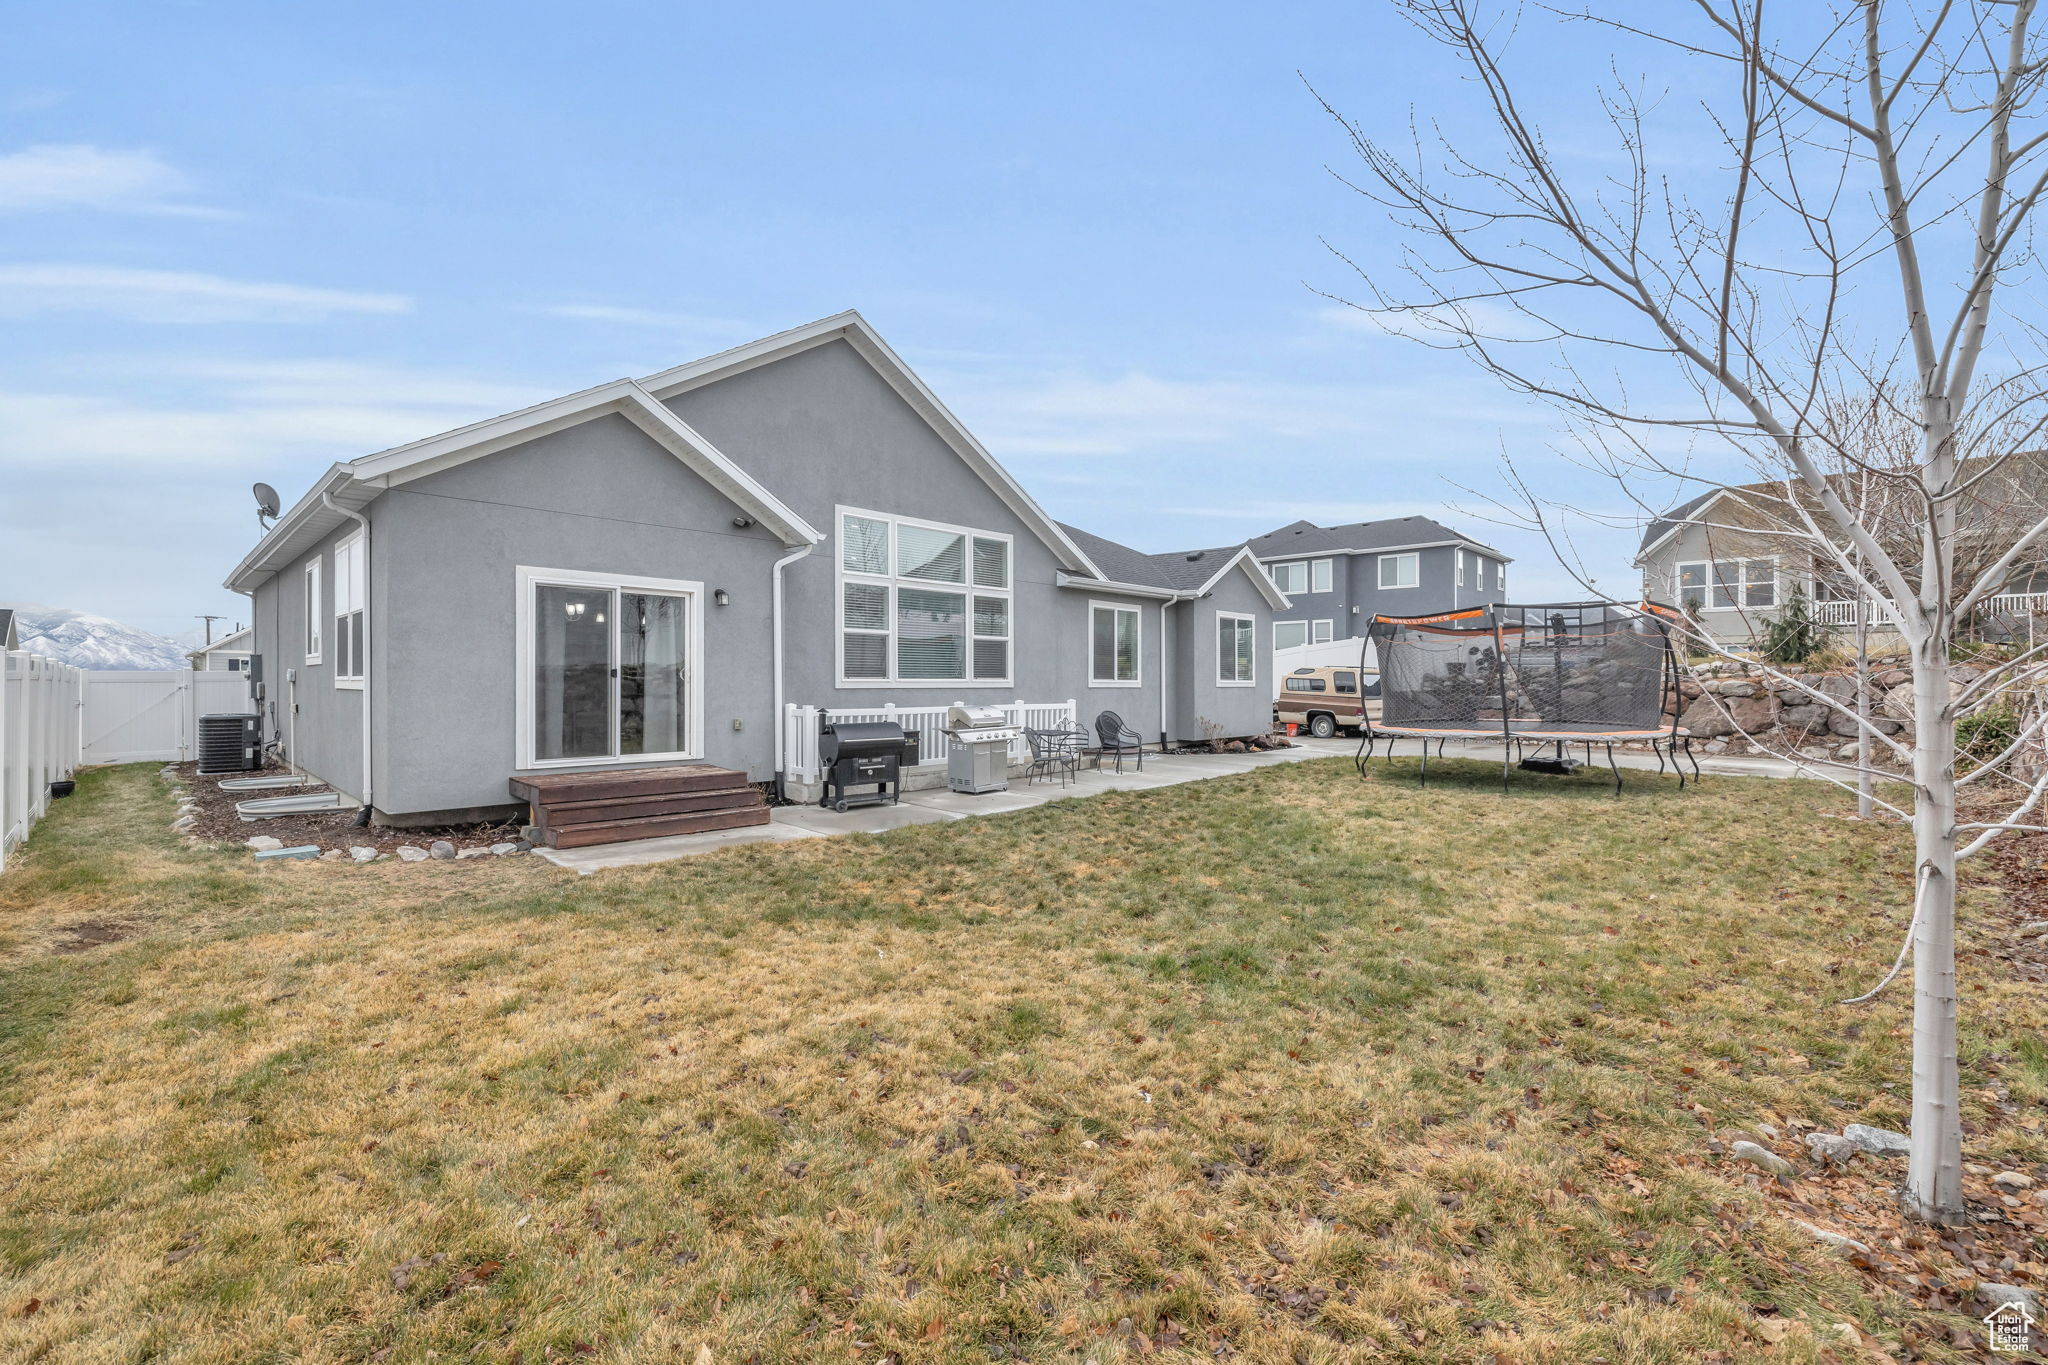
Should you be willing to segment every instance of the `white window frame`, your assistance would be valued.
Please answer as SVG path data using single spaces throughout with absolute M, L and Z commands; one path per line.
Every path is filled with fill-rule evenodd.
M 1379 555 L 1376 576 L 1378 588 L 1383 591 L 1412 589 L 1420 586 L 1419 552 L 1409 552 Z M 1404 563 L 1410 567 L 1412 581 L 1405 583 L 1387 581 L 1387 570 L 1390 564 L 1398 566 Z
M 704 748 L 704 589 L 700 581 L 672 580 L 634 575 L 551 569 L 524 565 L 516 567 L 515 652 L 515 767 L 519 771 L 614 767 L 701 760 Z M 687 748 L 665 753 L 618 754 L 545 760 L 535 759 L 534 636 L 537 590 L 543 586 L 598 588 L 619 592 L 643 592 L 685 597 L 689 600 L 686 657 Z M 619 656 L 619 612 L 611 610 L 611 656 L 614 661 L 611 691 L 612 743 L 616 749 L 619 711 L 617 660 Z
M 361 614 L 365 616 L 364 647 L 368 646 L 367 614 L 368 568 L 363 531 L 358 530 L 334 544 L 334 595 L 329 618 L 336 627 L 334 639 L 336 660 L 333 685 L 340 690 L 362 690 L 364 686 L 362 660 L 351 656 L 349 645 L 351 637 L 344 624 L 350 615 Z M 359 588 L 363 599 L 344 612 L 345 593 L 351 599 Z M 360 583 L 352 584 L 350 579 L 359 579 Z
M 1271 565 L 1268 569 L 1269 578 L 1281 593 L 1290 597 L 1307 591 L 1311 573 L 1308 560 L 1290 560 Z M 1294 570 L 1300 570 L 1301 586 L 1296 588 L 1289 588 L 1283 580 L 1283 573 L 1286 578 L 1292 578 Z
M 1304 620 L 1280 621 L 1276 620 L 1272 627 L 1273 648 L 1277 651 L 1282 649 L 1304 647 L 1310 643 L 1310 624 Z M 1298 645 L 1286 646 L 1279 644 L 1279 634 L 1282 629 L 1299 628 L 1303 637 Z
M 324 623 L 327 610 L 324 588 L 323 559 L 317 553 L 308 562 L 303 570 L 304 648 L 304 664 L 317 666 L 323 660 Z
M 1090 687 L 1099 688 L 1135 688 L 1143 685 L 1143 611 L 1138 607 L 1124 603 L 1090 600 L 1088 616 L 1088 648 Z M 1131 679 L 1103 679 L 1095 674 L 1094 635 L 1097 613 L 1105 611 L 1115 613 L 1128 613 L 1136 619 L 1136 640 L 1133 660 L 1135 673 Z
M 1214 676 L 1218 687 L 1256 687 L 1257 657 L 1256 636 L 1257 618 L 1252 614 L 1219 610 L 1215 614 L 1211 632 L 1215 650 L 1215 663 Z M 1252 649 L 1247 653 L 1252 676 L 1242 679 L 1224 677 L 1224 655 L 1221 640 L 1221 626 L 1226 619 L 1245 623 L 1252 633 Z
M 1686 604 L 1682 584 L 1683 571 L 1690 567 L 1701 568 L 1706 592 L 1700 610 L 1738 613 L 1776 610 L 1781 605 L 1783 576 L 1779 558 L 1774 555 L 1755 555 L 1715 559 L 1674 562 L 1671 573 L 1672 593 L 1682 610 Z M 1738 570 L 1733 586 L 1736 602 L 1727 606 L 1716 606 L 1712 600 L 1713 590 L 1720 585 L 1714 569 L 1719 565 L 1734 565 Z M 1748 588 L 1766 584 L 1772 589 L 1769 603 L 1751 604 L 1746 601 Z M 1770 575 L 1768 580 L 1747 578 L 1747 566 L 1756 563 L 1769 563 Z
M 1310 561 L 1310 583 L 1309 592 L 1314 593 L 1327 593 L 1333 590 L 1333 561 L 1329 558 L 1321 558 Z
M 1324 644 L 1332 642 L 1334 635 L 1333 628 L 1335 622 L 1331 619 L 1320 619 L 1310 621 L 1310 635 L 1309 644 Z
M 836 686 L 847 689 L 1012 688 L 1016 667 L 1018 624 L 1015 590 L 1018 571 L 1012 534 L 845 505 L 835 507 L 831 541 L 834 563 L 833 636 Z M 966 626 L 965 677 L 958 679 L 897 679 L 897 589 L 902 586 L 931 591 L 959 591 L 966 596 Z M 876 585 L 887 588 L 886 632 L 861 632 L 884 635 L 888 678 L 848 678 L 845 665 L 845 588 L 848 583 Z M 964 582 L 958 584 L 903 576 L 898 573 L 898 530 L 902 525 L 966 536 Z M 877 575 L 845 568 L 844 519 L 851 515 L 887 524 L 886 563 L 891 572 Z M 977 538 L 1004 543 L 1006 558 L 1006 586 L 999 589 L 974 585 L 973 542 Z M 978 639 L 1007 639 L 1005 676 L 998 678 L 973 677 L 974 644 Z M 977 596 L 1005 599 L 1008 637 L 976 635 L 973 599 Z

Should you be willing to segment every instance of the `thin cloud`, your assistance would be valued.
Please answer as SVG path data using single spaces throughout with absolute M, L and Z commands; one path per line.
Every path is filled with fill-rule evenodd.
M 460 375 L 345 362 L 216 361 L 170 367 L 191 380 L 192 400 L 175 405 L 132 399 L 133 387 L 116 383 L 85 392 L 0 392 L 0 459 L 17 470 L 134 467 L 255 467 L 278 470 L 280 486 L 293 482 L 286 470 L 309 470 L 319 462 L 348 459 L 521 407 L 547 395 L 538 389 Z
M 149 150 L 110 150 L 87 144 L 43 144 L 0 157 L 0 212 L 30 212 L 77 208 L 158 215 L 227 216 L 220 210 L 188 202 L 192 187 L 187 176 Z
M 192 324 L 243 322 L 313 322 L 344 314 L 401 314 L 411 311 L 411 300 L 401 295 L 338 290 L 277 283 L 239 281 L 208 274 L 89 265 L 19 264 L 0 266 L 0 316 L 24 317 L 50 313 L 95 313 L 143 323 Z

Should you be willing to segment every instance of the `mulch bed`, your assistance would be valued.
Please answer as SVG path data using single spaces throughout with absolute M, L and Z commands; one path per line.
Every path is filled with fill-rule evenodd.
M 200 776 L 194 763 L 170 765 L 198 809 L 188 834 L 203 841 L 240 845 L 253 836 L 266 835 L 280 839 L 286 847 L 313 844 L 324 850 L 371 846 L 388 855 L 404 844 L 425 848 L 438 839 L 448 841 L 459 850 L 519 839 L 521 826 L 519 821 L 409 829 L 354 827 L 356 808 L 244 821 L 235 810 L 235 802 L 263 797 L 316 794 L 330 789 L 319 783 L 249 792 L 220 792 L 220 776 Z M 237 778 L 267 774 L 233 774 Z

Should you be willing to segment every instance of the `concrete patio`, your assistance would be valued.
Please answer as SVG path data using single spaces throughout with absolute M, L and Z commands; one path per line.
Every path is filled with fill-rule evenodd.
M 1117 790 L 1142 790 L 1235 775 L 1275 765 L 1332 757 L 1352 758 L 1358 748 L 1356 739 L 1319 740 L 1303 737 L 1292 748 L 1245 754 L 1147 755 L 1142 773 L 1128 762 L 1120 774 L 1111 766 L 1084 769 L 1074 782 L 1042 779 L 1028 785 L 1016 779 L 1007 791 L 968 796 L 942 788 L 904 793 L 898 805 L 860 808 L 840 814 L 810 804 L 774 808 L 768 825 L 562 850 L 536 848 L 535 855 L 583 875 L 608 868 L 650 864 L 741 845 L 879 832 L 909 826 L 1008 813 L 1067 798 L 1086 797 Z M 1802 775 L 1790 764 L 1776 759 L 1703 757 L 1700 768 L 1708 775 L 1782 778 Z M 1448 750 L 1446 756 L 1500 762 L 1500 747 L 1472 745 Z M 1616 760 L 1624 769 L 1657 769 L 1652 755 L 1617 753 Z M 1413 744 L 1404 744 L 1399 757 L 1412 763 L 1416 752 Z

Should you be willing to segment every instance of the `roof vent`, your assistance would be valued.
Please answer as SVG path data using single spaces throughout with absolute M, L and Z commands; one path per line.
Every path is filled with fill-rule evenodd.
M 1208 551 L 1204 550 L 1186 554 L 1185 558 L 1187 562 L 1196 562 L 1202 559 Z

